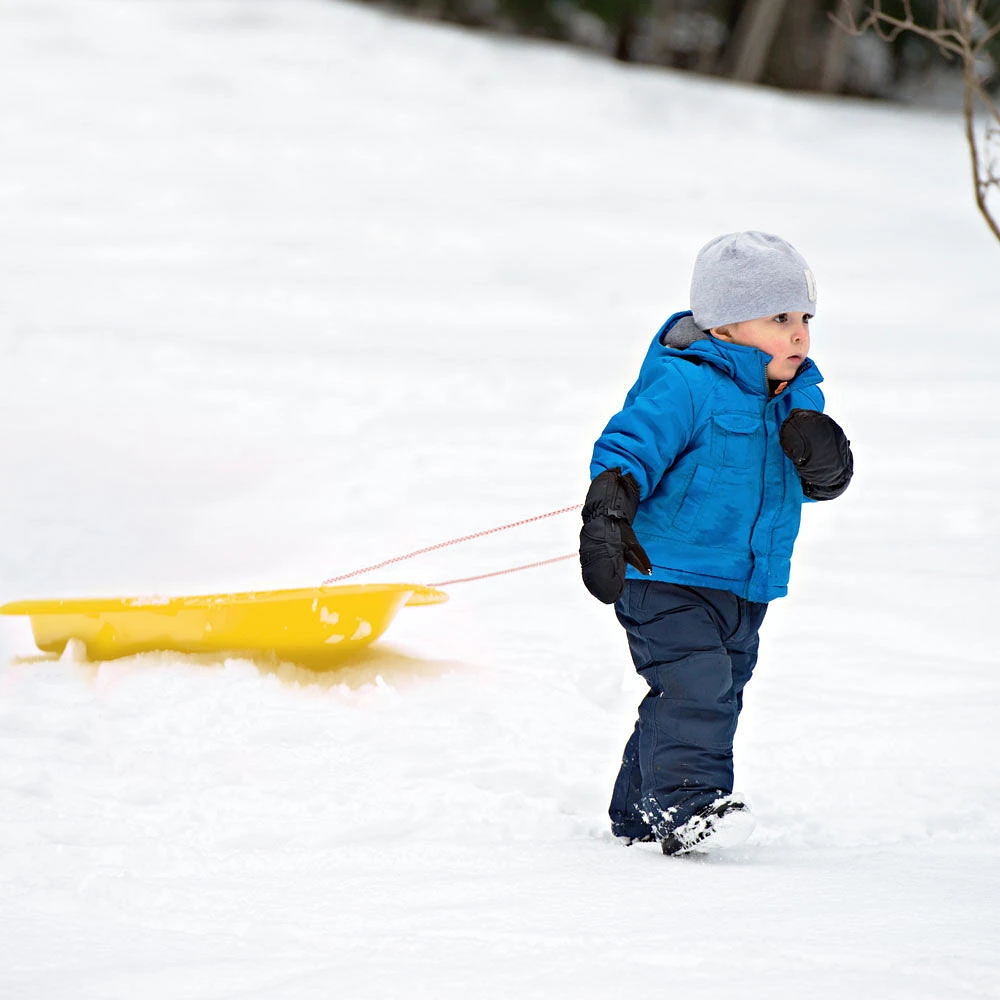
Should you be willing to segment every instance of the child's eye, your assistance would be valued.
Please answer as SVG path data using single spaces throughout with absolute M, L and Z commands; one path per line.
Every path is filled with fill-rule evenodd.
M 803 319 L 803 321 L 807 326 L 813 317 L 811 314 L 804 314 Z
M 782 313 L 778 314 L 774 317 L 775 322 L 782 324 L 787 323 L 788 319 L 788 313 Z

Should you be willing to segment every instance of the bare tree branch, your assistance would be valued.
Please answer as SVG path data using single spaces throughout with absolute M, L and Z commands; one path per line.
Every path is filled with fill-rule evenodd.
M 848 6 L 845 10 L 847 18 L 844 22 L 831 14 L 833 22 L 850 34 L 859 36 L 871 31 L 886 43 L 892 43 L 902 34 L 908 32 L 932 41 L 942 52 L 962 56 L 966 50 L 962 37 L 957 31 L 946 27 L 933 28 L 922 25 L 915 21 L 908 2 L 904 6 L 906 17 L 900 18 L 882 12 L 879 3 L 875 5 L 860 23 L 854 18 Z
M 970 159 L 976 204 L 980 212 L 996 239 L 1000 242 L 1000 225 L 993 216 L 987 204 L 989 189 L 995 181 L 991 170 L 985 173 L 981 170 L 979 142 L 975 132 L 975 97 L 973 88 L 966 86 L 963 108 L 966 138 L 970 153 Z
M 1000 22 L 999 22 L 988 30 L 982 38 L 981 45 L 985 47 L 992 39 L 1000 34 Z
M 976 206 L 996 238 L 1000 242 L 1000 223 L 988 204 L 991 194 L 1000 195 L 1000 175 L 994 150 L 1000 143 L 1000 106 L 986 90 L 980 78 L 980 64 L 987 57 L 987 46 L 1000 32 L 1000 23 L 990 25 L 985 17 L 982 3 L 971 0 L 938 0 L 935 26 L 921 24 L 914 16 L 911 0 L 903 0 L 903 17 L 891 15 L 882 10 L 882 0 L 872 0 L 867 15 L 858 21 L 848 0 L 843 0 L 842 18 L 830 14 L 834 23 L 851 35 L 858 36 L 871 32 L 888 44 L 894 43 L 901 35 L 911 34 L 929 41 L 947 58 L 953 58 L 960 62 L 964 85 L 963 116 L 965 136 L 969 152 Z M 977 130 L 977 111 L 981 107 L 988 120 L 982 136 Z

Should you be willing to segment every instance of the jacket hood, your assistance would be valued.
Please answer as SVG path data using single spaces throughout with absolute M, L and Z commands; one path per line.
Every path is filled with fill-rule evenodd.
M 659 338 L 662 345 L 679 350 L 685 350 L 698 340 L 710 339 L 710 334 L 697 326 L 691 313 L 680 313 L 671 317 L 660 331 Z

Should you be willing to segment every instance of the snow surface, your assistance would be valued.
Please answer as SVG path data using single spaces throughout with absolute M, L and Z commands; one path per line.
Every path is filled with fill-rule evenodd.
M 716 233 L 750 226 L 780 232 L 803 249 L 821 283 L 813 353 L 825 374 L 829 409 L 853 437 L 858 475 L 844 499 L 807 509 L 789 596 L 772 607 L 737 744 L 738 786 L 753 800 L 760 827 L 748 847 L 721 861 L 676 860 L 610 839 L 604 808 L 641 691 L 613 614 L 586 595 L 573 562 L 452 588 L 449 605 L 408 609 L 361 661 L 318 675 L 287 664 L 155 654 L 99 665 L 36 653 L 25 620 L 0 619 L 0 996 L 13 998 L 666 997 L 956 998 L 1000 996 L 998 564 L 998 248 L 974 210 L 959 119 L 952 115 L 781 94 L 618 64 L 571 50 L 412 22 L 334 0 L 0 0 L 0 525 L 0 598 L 194 593 L 307 585 L 414 548 L 582 501 L 592 440 L 622 399 L 656 326 L 683 305 L 694 252 Z M 444 580 L 574 551 L 578 519 L 567 515 L 386 570 L 374 579 Z

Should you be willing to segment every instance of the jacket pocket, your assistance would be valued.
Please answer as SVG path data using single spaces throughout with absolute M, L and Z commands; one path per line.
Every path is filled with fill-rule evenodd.
M 682 502 L 673 520 L 674 527 L 679 531 L 686 533 L 690 532 L 696 522 L 699 511 L 710 490 L 714 475 L 714 471 L 711 466 L 699 465 L 695 470 Z
M 752 414 L 718 414 L 713 419 L 720 463 L 726 467 L 745 468 L 751 466 L 755 461 L 760 459 L 760 449 L 759 438 L 764 432 L 763 422 Z

